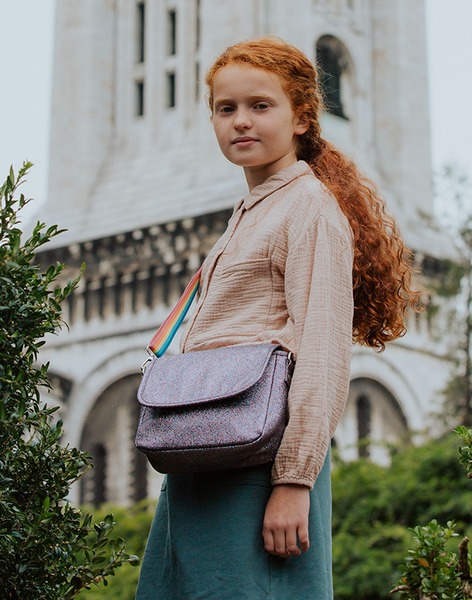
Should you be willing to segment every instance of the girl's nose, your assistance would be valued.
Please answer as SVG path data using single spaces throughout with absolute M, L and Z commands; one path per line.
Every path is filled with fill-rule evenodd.
M 239 109 L 235 114 L 233 122 L 234 129 L 247 129 L 251 127 L 251 120 L 248 111 Z

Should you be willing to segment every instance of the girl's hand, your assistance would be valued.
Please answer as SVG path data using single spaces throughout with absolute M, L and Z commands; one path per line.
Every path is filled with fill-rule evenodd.
M 308 518 L 310 505 L 309 487 L 287 484 L 274 486 L 266 507 L 263 525 L 263 531 L 264 547 L 267 552 L 274 555 L 286 558 L 290 556 L 297 556 L 309 548 Z

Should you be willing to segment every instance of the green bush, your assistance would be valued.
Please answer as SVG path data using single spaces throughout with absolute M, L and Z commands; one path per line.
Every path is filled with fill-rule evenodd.
M 392 597 L 389 592 L 401 575 L 400 565 L 409 551 L 412 535 L 411 528 L 418 525 L 425 526 L 436 516 L 438 521 L 444 523 L 456 519 L 458 531 L 463 533 L 472 528 L 472 500 L 471 487 L 458 461 L 459 444 L 456 436 L 450 435 L 438 440 L 434 440 L 420 447 L 411 446 L 393 454 L 391 467 L 382 467 L 364 459 L 349 463 L 337 462 L 332 475 L 333 495 L 333 569 L 336 600 L 385 600 Z M 451 539 L 447 550 L 454 550 Z
M 408 551 L 408 555 L 402 568 L 403 574 L 400 580 L 400 585 L 393 589 L 393 593 L 400 593 L 400 597 L 405 600 L 415 600 L 419 598 L 427 598 L 431 600 L 463 600 L 470 597 L 463 594 L 459 572 L 459 564 L 458 555 L 447 547 L 448 541 L 457 536 L 455 532 L 455 525 L 453 521 L 449 521 L 446 527 L 442 527 L 436 520 L 432 520 L 427 526 L 418 526 L 413 529 L 416 548 Z
M 126 540 L 127 551 L 138 556 L 143 555 L 156 504 L 155 501 L 144 500 L 129 508 L 105 505 L 95 512 L 95 519 L 102 520 L 107 513 L 112 511 L 117 520 L 117 524 L 115 533 Z M 78 597 L 82 600 L 99 600 L 105 598 L 111 598 L 115 600 L 134 600 L 139 573 L 137 569 L 125 563 L 109 581 L 107 587 L 101 585 L 94 587 L 89 591 L 83 591 Z
M 389 598 L 389 591 L 392 585 L 400 576 L 400 570 L 398 566 L 404 558 L 411 537 L 407 529 L 401 525 L 389 524 L 380 524 L 370 525 L 366 523 L 363 531 L 354 534 L 347 530 L 338 531 L 333 537 L 333 569 L 335 596 L 336 600 L 381 600 Z
M 451 546 L 450 542 L 453 537 L 457 537 L 455 521 L 448 521 L 446 527 L 440 525 L 435 518 L 425 526 L 417 526 L 412 529 L 414 534 L 415 548 L 408 550 L 408 555 L 402 568 L 402 576 L 392 593 L 400 593 L 400 597 L 404 600 L 466 600 L 472 598 L 472 557 L 468 551 L 469 540 L 466 535 L 460 543 L 457 548 Z M 454 432 L 461 436 L 464 445 L 459 448 L 459 463 L 469 471 L 466 477 L 471 478 L 470 469 L 472 465 L 472 430 L 460 425 Z M 466 517 L 469 522 L 471 517 L 470 506 L 466 505 Z M 470 500 L 470 491 L 467 497 L 463 494 L 458 495 L 465 500 Z M 454 496 L 454 487 L 449 490 Z
M 410 527 L 420 524 L 425 524 L 434 519 L 444 523 L 454 519 L 461 529 L 471 523 L 472 507 L 471 485 L 464 476 L 464 471 L 458 460 L 460 443 L 456 434 L 450 434 L 442 439 L 434 440 L 420 447 L 412 446 L 393 457 L 392 465 L 388 472 L 389 484 L 386 489 L 386 498 L 381 500 L 389 510 L 388 518 Z
M 115 524 L 112 515 L 107 515 L 102 522 L 92 523 L 92 516 L 83 513 L 66 502 L 70 487 L 90 465 L 89 457 L 78 449 L 61 446 L 62 422 L 55 419 L 56 408 L 47 406 L 41 398 L 40 389 L 48 390 L 48 364 L 37 366 L 38 352 L 45 342 L 45 335 L 54 333 L 61 325 L 61 303 L 74 288 L 78 280 L 70 282 L 62 288 L 56 284 L 64 265 L 53 265 L 43 272 L 36 262 L 36 251 L 60 232 L 56 226 L 48 227 L 38 222 L 30 237 L 23 241 L 18 212 L 29 202 L 22 194 L 16 199 L 17 189 L 31 165 L 26 162 L 16 178 L 12 168 L 0 191 L 0 486 L 0 577 L 2 598 L 28 600 L 68 600 L 77 596 L 81 589 L 107 579 L 124 561 L 136 562 L 136 558 L 125 554 L 123 540 L 111 540 L 110 534 Z
M 463 444 L 459 449 L 460 456 L 459 461 L 466 469 L 468 471 L 467 476 L 470 479 L 472 479 L 472 429 L 468 429 L 464 426 L 460 426 L 455 429 L 457 434 L 461 436 Z

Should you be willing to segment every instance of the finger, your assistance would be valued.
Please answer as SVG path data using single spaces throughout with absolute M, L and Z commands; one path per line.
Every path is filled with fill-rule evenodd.
M 263 532 L 262 532 L 264 544 L 264 549 L 269 553 L 274 554 L 275 552 L 275 547 L 274 538 L 272 530 L 267 528 L 263 528 Z
M 286 532 L 285 536 L 286 538 L 286 552 L 291 556 L 299 556 L 301 553 L 301 551 L 297 544 L 297 532 L 296 528 L 289 528 Z
M 300 546 L 301 552 L 305 552 L 310 548 L 309 533 L 308 526 L 309 525 L 305 524 L 303 525 L 298 527 L 298 538 Z
M 278 556 L 286 558 L 290 555 L 287 552 L 285 529 L 277 529 L 273 531 L 274 539 L 274 553 Z

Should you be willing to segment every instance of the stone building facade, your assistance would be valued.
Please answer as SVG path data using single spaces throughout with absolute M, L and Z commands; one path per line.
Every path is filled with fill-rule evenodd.
M 65 307 L 65 319 L 71 328 L 49 339 L 42 357 L 51 362 L 51 377 L 65 424 L 66 441 L 91 452 L 96 466 L 75 489 L 73 501 L 129 503 L 159 492 L 159 478 L 132 446 L 138 410 L 135 395 L 148 340 L 224 228 L 234 203 L 246 193 L 241 170 L 226 162 L 217 149 L 204 100 L 203 80 L 205 71 L 219 52 L 234 41 L 271 33 L 292 42 L 323 66 L 327 111 L 323 118 L 324 135 L 352 155 L 379 185 L 415 253 L 422 280 L 438 274 L 443 242 L 419 222 L 418 212 L 432 212 L 424 9 L 423 0 L 237 0 L 83 0 L 57 3 L 49 196 L 40 219 L 69 228 L 40 256 L 43 262 L 61 260 L 72 276 L 85 261 L 86 270 L 79 287 Z M 345 458 L 369 454 L 378 461 L 388 460 L 385 444 L 414 436 L 423 431 L 429 415 L 440 406 L 440 390 L 449 376 L 443 349 L 432 338 L 428 313 L 412 318 L 409 334 L 379 354 L 361 347 L 354 350 L 350 396 L 345 416 L 334 438 Z

